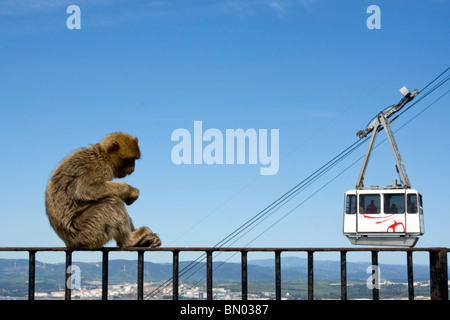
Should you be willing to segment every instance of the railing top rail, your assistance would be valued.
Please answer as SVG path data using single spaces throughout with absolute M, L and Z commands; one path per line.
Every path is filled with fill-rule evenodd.
M 428 252 L 430 251 L 445 250 L 450 253 L 450 248 L 435 247 L 421 248 L 409 248 L 387 247 L 363 247 L 359 248 L 331 247 L 319 247 L 315 248 L 305 247 L 288 247 L 284 248 L 280 247 L 201 247 L 161 247 L 157 248 L 129 247 L 124 248 L 118 247 L 105 247 L 97 249 L 73 249 L 65 247 L 0 247 L 0 251 L 32 251 L 36 252 L 45 251 L 58 251 L 62 252 L 75 251 L 84 251 L 88 252 L 99 251 L 116 252 L 125 251 L 132 252 L 145 251 L 156 252 L 160 251 L 173 252 L 177 251 L 180 252 L 184 251 L 187 252 L 201 251 L 206 252 L 227 252 L 275 252 L 279 251 L 286 252 L 300 251 L 305 252 L 311 251 L 318 252 L 341 252 L 343 251 L 350 252 L 387 251 L 399 251 L 403 252 L 412 251 L 423 251 Z

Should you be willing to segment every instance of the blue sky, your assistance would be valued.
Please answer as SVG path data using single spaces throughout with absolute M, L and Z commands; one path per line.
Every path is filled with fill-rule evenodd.
M 140 197 L 128 210 L 136 226 L 147 225 L 161 236 L 164 246 L 212 246 L 355 141 L 356 135 L 382 109 L 400 100 L 399 88 L 420 89 L 449 66 L 450 38 L 448 19 L 450 3 L 445 1 L 335 1 L 328 0 L 232 1 L 113 1 L 1 0 L 0 5 L 0 166 L 3 170 L 0 186 L 0 246 L 64 246 L 52 230 L 45 215 L 44 192 L 51 172 L 63 158 L 75 149 L 97 143 L 108 133 L 120 130 L 138 136 L 143 157 L 137 162 L 135 173 L 124 181 L 140 189 Z M 450 173 L 446 165 L 450 160 L 448 127 L 450 95 L 446 95 L 395 135 L 412 185 L 423 193 L 426 232 L 417 245 L 423 247 L 450 246 L 447 189 Z M 365 153 L 365 145 L 233 245 L 263 247 L 346 247 L 351 245 L 342 234 L 343 194 L 354 187 L 362 162 L 357 163 L 256 240 L 250 241 Z M 171 160 L 171 133 L 183 127 L 192 133 L 195 120 L 201 120 L 205 129 L 279 129 L 280 166 L 277 175 L 260 176 L 260 165 L 174 165 Z M 366 184 L 388 185 L 397 176 L 389 147 L 385 142 L 373 154 L 366 175 Z M 448 90 L 448 83 L 408 111 L 393 124 L 394 131 Z M 68 30 L 66 8 L 73 3 L 81 8 L 81 30 Z M 381 8 L 381 29 L 368 30 L 366 8 L 374 3 Z

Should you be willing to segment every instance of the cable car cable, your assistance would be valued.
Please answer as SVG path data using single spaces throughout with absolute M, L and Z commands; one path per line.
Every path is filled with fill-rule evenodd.
M 367 139 L 360 139 L 347 148 L 324 165 L 276 200 L 223 239 L 215 245 L 215 247 L 223 245 L 232 240 L 247 229 L 253 224 L 256 224 L 243 235 L 231 243 L 233 244 L 240 239 L 273 214 L 287 202 L 310 185 L 360 146 Z M 254 241 L 283 219 L 301 205 L 334 180 L 362 158 L 360 158 L 355 162 L 329 181 L 306 199 L 295 207 L 250 241 L 247 245 Z M 402 114 L 445 83 L 450 79 L 450 77 L 447 77 L 439 83 L 413 104 L 403 111 L 400 115 Z M 204 256 L 204 254 L 194 261 L 193 261 L 181 271 L 180 276 L 185 274 L 197 266 L 199 262 Z M 449 92 L 448 90 L 446 93 L 402 126 L 397 131 L 422 113 Z M 428 87 L 450 68 L 447 68 L 447 70 L 439 75 L 420 91 L 421 92 Z M 259 220 L 265 216 L 267 217 L 260 221 Z M 193 274 L 199 270 L 198 268 Z M 155 290 L 159 292 L 159 288 Z M 398 115 L 394 120 L 400 116 Z M 170 283 L 171 279 L 167 282 Z
M 434 79 L 429 83 L 421 90 L 420 89 L 419 93 L 426 89 L 429 86 L 435 81 L 448 71 L 450 68 L 449 66 L 446 70 L 445 70 Z
M 291 199 L 310 185 L 324 174 L 354 151 L 366 141 L 367 137 L 355 142 L 302 181 L 288 191 L 238 228 L 216 244 L 214 247 L 223 246 L 230 241 L 242 233 L 253 224 L 257 222 L 265 216 L 265 218 L 255 225 L 243 235 L 234 241 L 232 244 L 244 236 L 262 222 L 273 214 Z M 180 271 L 179 277 L 180 277 L 195 268 L 205 256 L 204 253 L 195 260 L 190 263 Z M 171 282 L 171 278 L 151 293 L 159 291 L 160 287 L 166 286 Z M 201 266 L 193 272 L 191 276 L 201 268 L 203 267 Z
M 401 112 L 398 114 L 396 118 L 391 121 L 391 122 L 408 110 L 416 104 L 418 103 L 426 97 L 444 84 L 448 81 L 450 80 L 450 76 L 448 76 L 440 82 L 427 92 L 425 93 L 416 100 L 418 101 L 416 101 L 407 107 Z M 422 92 L 421 90 L 420 92 Z M 428 88 L 428 85 L 427 86 Z
M 284 194 L 246 222 L 223 239 L 213 246 L 214 247 L 224 246 L 227 242 L 231 241 L 236 237 L 243 233 L 247 229 L 268 214 L 266 218 L 255 225 L 237 240 L 232 243 L 234 243 L 258 225 L 267 218 L 273 214 L 291 199 L 310 185 L 355 150 L 364 143 L 367 138 L 358 140 L 322 166 Z M 206 256 L 203 254 L 189 264 L 180 271 L 179 277 L 185 274 L 197 266 L 200 261 Z M 158 288 L 153 291 L 159 291 L 159 286 Z M 171 283 L 171 279 L 166 282 Z
M 239 227 L 217 243 L 214 247 L 223 246 L 228 242 L 232 240 L 265 216 L 269 215 L 249 230 L 235 241 L 233 243 L 240 239 L 255 227 L 274 213 L 286 203 L 310 185 L 337 164 L 363 144 L 367 139 L 367 137 L 355 142 L 299 183 L 277 199 Z M 361 158 L 332 179 L 305 200 L 292 209 L 286 214 L 279 219 L 272 225 L 257 236 L 250 243 L 257 239 L 264 233 L 282 220 L 293 211 L 330 183 L 354 164 L 361 159 Z M 391 122 L 396 119 L 401 115 L 445 83 L 450 79 L 448 75 L 447 77 L 436 85 L 393 119 Z M 194 268 L 205 255 L 204 254 L 194 261 L 193 261 L 180 272 L 179 276 L 185 274 Z M 421 93 L 445 73 L 450 69 L 449 67 L 425 86 L 419 93 Z M 431 104 L 421 112 L 405 124 L 402 127 L 411 121 L 420 114 L 431 106 Z M 160 286 L 145 297 L 159 291 Z M 445 94 L 440 97 L 437 101 L 449 92 L 448 90 Z M 165 282 L 166 283 L 170 283 L 171 279 Z M 270 212 L 276 208 L 271 214 Z
M 280 222 L 295 210 L 302 205 L 319 192 L 340 176 L 353 166 L 364 158 L 364 154 L 344 169 L 314 192 L 308 197 L 301 202 L 261 232 L 255 237 L 250 240 L 244 247 L 246 247 L 256 240 L 266 232 Z M 450 92 L 450 89 L 442 95 L 410 119 L 396 130 L 395 132 L 399 131 L 413 120 L 416 118 Z M 237 252 L 227 259 L 223 261 L 217 266 L 214 269 L 214 271 L 218 269 L 238 253 Z M 374 148 L 375 149 L 387 140 L 385 137 L 382 141 L 377 144 Z M 195 285 L 201 282 L 205 278 L 199 280 Z
M 246 246 L 250 244 L 286 217 L 296 209 L 316 194 L 341 175 L 357 163 L 365 157 L 363 155 L 351 164 L 330 180 L 318 189 L 312 194 L 304 200 L 281 217 L 271 225 L 259 234 L 248 243 L 244 246 Z M 446 95 L 450 93 L 450 89 L 442 95 L 410 119 L 395 131 L 396 133 L 428 109 Z M 387 138 L 383 138 L 385 139 L 375 146 L 374 149 L 376 148 L 387 140 Z

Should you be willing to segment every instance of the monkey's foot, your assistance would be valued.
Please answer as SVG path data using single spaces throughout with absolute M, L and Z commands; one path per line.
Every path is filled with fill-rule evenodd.
M 162 243 L 158 235 L 154 233 L 151 234 L 146 236 L 142 239 L 142 240 L 139 246 L 146 247 L 157 247 L 161 246 Z

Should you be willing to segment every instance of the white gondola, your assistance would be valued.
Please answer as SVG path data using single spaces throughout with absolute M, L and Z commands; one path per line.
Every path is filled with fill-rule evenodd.
M 374 187 L 363 190 L 352 190 L 345 193 L 344 233 L 350 240 L 352 244 L 373 245 L 381 245 L 404 246 L 413 247 L 418 240 L 418 236 L 423 235 L 424 231 L 424 224 L 422 200 L 422 196 L 417 190 L 411 189 L 405 189 L 394 185 L 383 188 Z
M 405 104 L 413 99 L 418 94 L 415 89 L 411 94 L 404 86 L 400 91 L 405 96 L 398 104 L 379 114 L 364 131 L 359 131 L 357 135 L 362 138 L 372 131 L 372 135 L 355 189 L 345 192 L 344 219 L 343 234 L 348 237 L 352 244 L 359 245 L 380 245 L 413 247 L 417 242 L 420 236 L 424 234 L 424 222 L 422 200 L 422 195 L 416 190 L 412 189 L 398 148 L 391 129 L 388 118 L 402 108 Z M 396 162 L 396 168 L 400 175 L 403 184 L 398 185 L 395 179 L 391 186 L 381 187 L 375 186 L 365 189 L 363 184 L 364 176 L 377 133 L 384 128 Z

